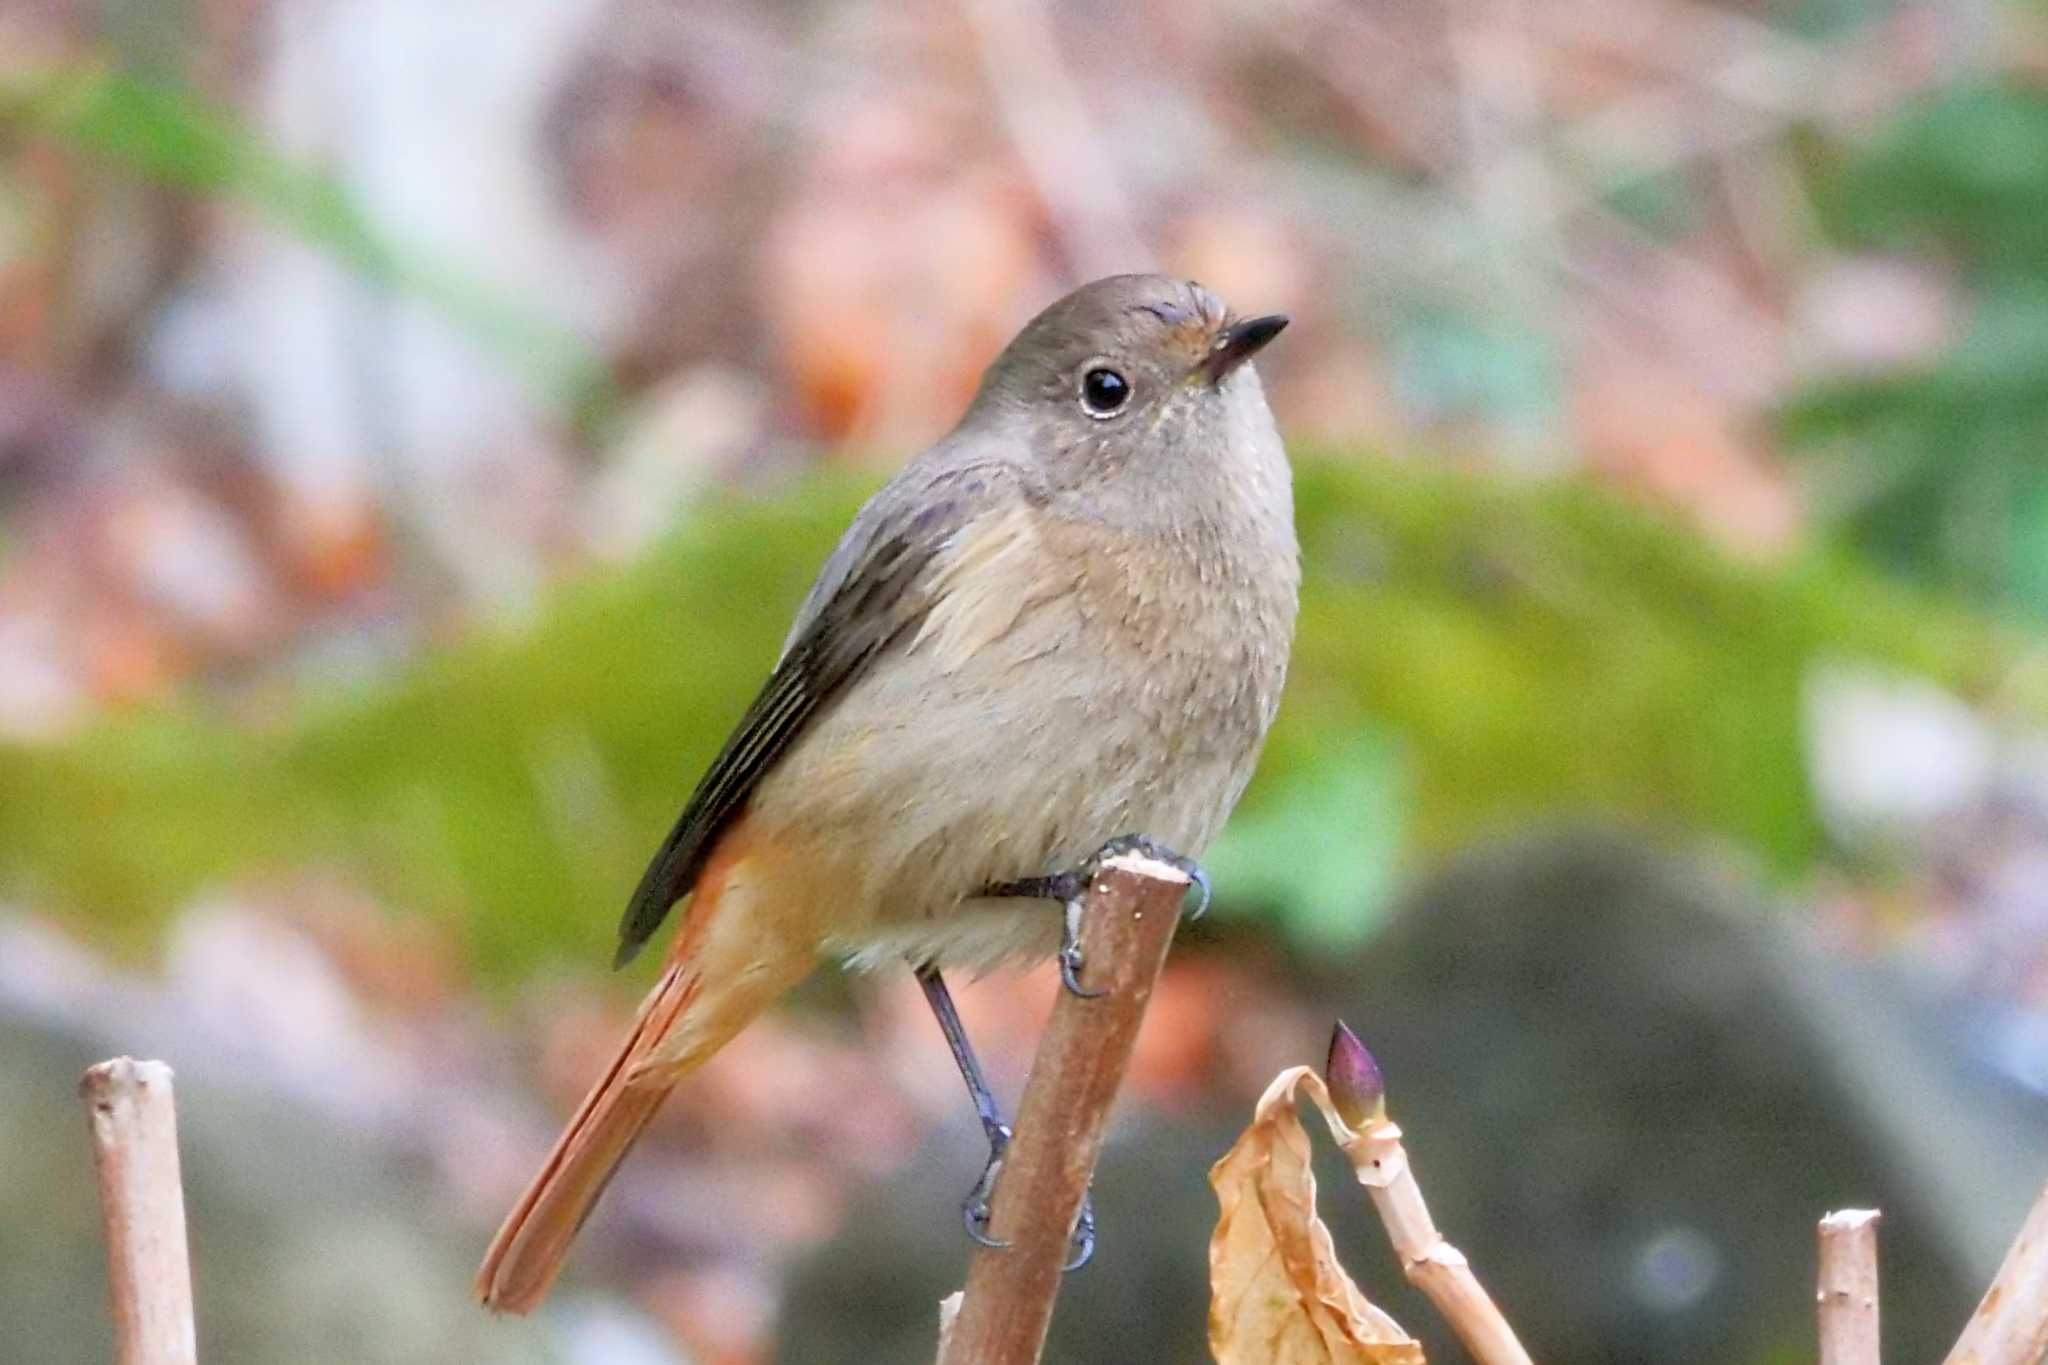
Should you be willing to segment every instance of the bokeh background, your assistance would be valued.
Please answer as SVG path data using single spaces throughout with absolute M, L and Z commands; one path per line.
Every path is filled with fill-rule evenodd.
M 300 1363 L 922 1361 L 967 1251 L 955 1214 L 981 1150 L 941 1042 L 906 977 L 821 974 L 690 1083 L 615 1185 L 546 1312 L 492 1322 L 466 1296 L 482 1243 L 616 1037 L 648 970 L 607 974 L 616 915 L 648 852 L 770 663 L 790 610 L 864 490 L 954 420 L 992 351 L 1044 302 L 1092 275 L 1155 265 L 1197 276 L 1243 310 L 1296 317 L 1259 366 L 1296 455 L 1307 581 L 1294 677 L 1256 787 L 1212 857 L 1218 912 L 1185 932 L 1156 1001 L 1098 1186 L 1102 1250 L 1063 1298 L 1055 1360 L 1200 1360 L 1211 1163 L 1277 1069 L 1316 1058 L 1340 1014 L 1379 1052 L 1425 1188 L 1541 1360 L 1760 1364 L 1809 1358 L 1812 1223 L 1833 1206 L 1883 1206 L 1888 1344 L 1898 1360 L 1944 1351 L 2048 1169 L 2048 15 L 2006 0 L 1214 0 L 727 4 L 636 0 L 15 0 L 0 5 L 0 1306 L 10 1360 L 106 1360 L 101 1264 L 76 1072 L 122 1050 L 178 1068 L 206 1358 Z M 968 1023 L 1013 1096 L 1054 989 L 1043 972 L 965 990 Z M 1345 1257 L 1442 1359 L 1457 1359 L 1335 1171 L 1324 1189 Z

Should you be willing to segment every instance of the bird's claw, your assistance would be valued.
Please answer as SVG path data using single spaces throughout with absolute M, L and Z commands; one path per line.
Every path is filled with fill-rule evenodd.
M 1080 978 L 1084 957 L 1079 943 L 1086 894 L 1105 861 L 1135 851 L 1183 872 L 1200 896 L 1188 918 L 1199 919 L 1209 907 L 1213 890 L 1207 874 L 1197 863 L 1140 834 L 1129 834 L 1110 840 L 1082 863 L 1081 867 L 1058 873 L 992 885 L 984 889 L 983 895 L 1058 899 L 1064 906 L 1064 920 L 1058 957 L 1064 989 L 1081 998 L 1096 998 L 1107 992 L 1083 987 Z
M 989 1155 L 983 1171 L 963 1203 L 962 1212 L 967 1235 L 978 1245 L 995 1249 L 1006 1249 L 1010 1243 L 990 1236 L 987 1231 L 991 1215 L 991 1198 L 1012 1134 L 1009 1125 L 997 1123 L 988 1127 Z
M 1136 852 L 1181 871 L 1200 895 L 1188 918 L 1199 919 L 1208 909 L 1212 895 L 1210 879 L 1200 865 L 1142 834 L 1128 834 L 1109 841 L 1074 872 L 1056 880 L 1066 880 L 1072 889 L 1065 901 L 1065 918 L 1059 955 L 1062 982 L 1069 992 L 1087 999 L 1105 994 L 1105 990 L 1084 988 L 1079 982 L 1083 956 L 1079 942 L 1085 893 L 1104 863 L 1123 854 Z
M 1183 860 L 1184 864 L 1181 868 L 1190 878 L 1199 894 L 1197 902 L 1187 916 L 1190 921 L 1199 920 L 1208 912 L 1212 898 L 1212 888 L 1210 880 L 1205 870 L 1191 860 Z
M 1083 998 L 1094 998 L 1107 994 L 1104 988 L 1089 989 L 1081 985 L 1080 974 L 1085 960 L 1079 940 L 1085 901 L 1078 897 L 1065 901 L 1061 944 L 1058 955 L 1061 977 L 1064 988 L 1073 995 Z
M 987 1197 L 972 1193 L 962 1207 L 966 1235 L 977 1245 L 996 1250 L 1007 1250 L 1010 1245 L 1008 1241 L 991 1237 L 986 1230 L 990 1216 L 990 1209 Z
M 1092 1194 L 1085 1194 L 1070 1241 L 1072 1252 L 1070 1258 L 1062 1267 L 1063 1272 L 1072 1272 L 1086 1265 L 1092 1257 L 1095 1247 L 1095 1222 L 1092 1204 Z
M 984 1170 L 962 1205 L 963 1224 L 968 1237 L 977 1245 L 995 1250 L 1007 1250 L 1011 1243 L 990 1235 L 991 1205 L 996 1180 L 1002 1168 L 1012 1134 L 1009 1126 L 1000 1124 L 988 1128 L 990 1151 Z M 1096 1239 L 1095 1222 L 1091 1193 L 1085 1195 L 1070 1242 L 1072 1251 L 1062 1271 L 1078 1270 L 1092 1258 Z

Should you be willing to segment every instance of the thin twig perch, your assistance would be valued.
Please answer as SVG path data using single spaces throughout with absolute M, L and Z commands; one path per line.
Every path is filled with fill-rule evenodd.
M 1820 1365 L 1880 1365 L 1877 1240 L 1878 1210 L 1845 1209 L 1827 1214 L 1818 1224 L 1817 1314 Z
M 1400 1128 L 1386 1117 L 1384 1084 L 1377 1061 L 1342 1021 L 1335 1026 L 1326 1073 L 1334 1111 L 1324 1113 L 1360 1184 L 1366 1188 L 1409 1281 L 1430 1299 L 1480 1365 L 1531 1365 L 1531 1359 L 1493 1300 L 1478 1280 L 1464 1254 L 1443 1238 L 1433 1221 L 1409 1163 Z
M 943 1343 L 940 1365 L 1031 1365 L 1042 1351 L 1070 1240 L 1101 1146 L 1107 1115 L 1129 1061 L 1137 1033 L 1174 932 L 1189 879 L 1179 869 L 1137 853 L 1106 859 L 1088 895 L 1083 944 L 1086 986 L 1107 992 L 1092 999 L 1061 993 L 1035 1058 L 1020 1106 L 1015 1136 L 993 1194 L 989 1233 L 1007 1248 L 978 1248 L 971 1259 L 963 1300 Z
M 1530 1358 L 1492 1299 L 1474 1275 L 1464 1254 L 1445 1240 L 1435 1226 L 1410 1167 L 1398 1126 L 1383 1120 L 1354 1138 L 1345 1148 L 1361 1183 L 1367 1187 L 1407 1278 L 1429 1298 L 1475 1358 L 1486 1365 L 1530 1365 Z
M 2031 1209 L 1983 1299 L 1943 1365 L 2035 1365 L 2048 1355 L 2048 1189 L 2044 1189 Z
M 109 1282 L 119 1365 L 195 1365 L 197 1354 L 171 1071 L 164 1063 L 123 1057 L 97 1064 L 86 1072 L 80 1086 L 93 1140 L 107 1247 Z

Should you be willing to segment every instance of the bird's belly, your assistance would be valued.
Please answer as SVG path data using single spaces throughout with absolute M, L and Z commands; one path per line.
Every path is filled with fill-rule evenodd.
M 1070 868 L 1117 834 L 1144 833 L 1191 857 L 1200 857 L 1248 778 L 1263 724 L 1236 723 L 1162 690 L 1154 674 L 1071 648 L 987 657 L 951 670 L 915 651 L 891 661 L 825 715 L 758 792 L 751 818 L 764 827 L 789 831 L 829 869 L 822 881 L 842 903 L 819 909 L 832 947 L 867 962 L 907 955 L 979 968 L 1050 952 L 1058 940 L 1058 909 L 1038 900 L 975 900 L 983 887 Z

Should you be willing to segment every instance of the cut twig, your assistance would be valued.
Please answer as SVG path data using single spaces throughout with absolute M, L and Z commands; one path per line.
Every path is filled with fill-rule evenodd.
M 87 1070 L 80 1087 L 92 1134 L 105 1233 L 118 1365 L 196 1365 L 196 1343 L 171 1071 L 164 1063 L 123 1057 L 101 1063 Z
M 1083 942 L 1086 986 L 1106 993 L 1087 999 L 1062 991 L 1040 1045 L 1020 1105 L 1016 1130 L 993 1194 L 989 1233 L 1006 1248 L 977 1248 L 971 1260 L 962 1304 L 943 1345 L 940 1365 L 1026 1365 L 1040 1358 L 1071 1237 L 1099 1152 L 1109 1109 L 1127 1067 L 1137 1033 L 1172 938 L 1189 878 L 1172 866 L 1135 853 L 1106 859 L 1088 895 Z
M 1829 1213 L 1818 1224 L 1817 1314 L 1820 1365 L 1878 1365 L 1880 1352 L 1877 1244 L 1878 1210 L 1850 1209 Z
M 1334 1030 L 1326 1075 L 1335 1112 L 1325 1109 L 1332 1133 L 1350 1161 L 1359 1182 L 1366 1187 L 1409 1281 L 1429 1298 L 1480 1365 L 1531 1365 L 1530 1357 L 1472 1271 L 1466 1257 L 1444 1239 L 1433 1223 L 1401 1142 L 1401 1130 L 1385 1116 L 1384 1086 L 1376 1060 L 1341 1021 Z
M 2044 1189 L 2031 1209 L 1983 1299 L 1945 1361 L 1945 1365 L 2035 1365 L 2048 1355 L 2048 1189 Z

